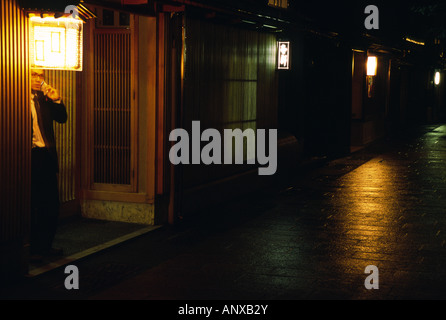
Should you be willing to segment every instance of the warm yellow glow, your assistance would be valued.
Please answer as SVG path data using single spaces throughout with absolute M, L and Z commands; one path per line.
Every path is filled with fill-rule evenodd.
M 36 40 L 35 43 L 36 47 L 36 51 L 35 58 L 37 61 L 44 61 L 44 41 L 38 40 Z
M 403 256 L 410 252 L 410 247 L 399 238 L 404 234 L 401 229 L 401 219 L 405 214 L 401 195 L 405 192 L 399 187 L 406 182 L 391 158 L 374 158 L 339 179 L 340 187 L 328 195 L 332 204 L 330 214 L 330 224 L 335 224 L 340 236 L 332 241 L 332 248 L 338 248 L 339 255 L 337 260 L 339 267 L 349 272 L 364 272 L 364 267 L 368 265 L 374 265 L 383 259 L 383 255 L 390 257 L 397 255 Z
M 374 76 L 376 75 L 377 67 L 377 57 L 373 56 L 369 56 L 368 58 L 367 65 L 367 76 Z
M 51 51 L 54 52 L 60 52 L 60 44 L 61 32 L 51 32 L 51 47 L 52 45 Z
M 54 69 L 82 71 L 82 32 L 83 22 L 77 19 L 62 17 L 61 18 L 32 16 L 30 19 L 30 59 L 31 67 L 46 69 Z
M 406 41 L 410 42 L 415 44 L 424 46 L 425 44 L 424 42 L 420 42 L 409 38 L 405 38 Z
M 436 72 L 435 75 L 435 85 L 439 85 L 440 83 L 440 79 L 441 75 L 440 77 L 440 72 Z

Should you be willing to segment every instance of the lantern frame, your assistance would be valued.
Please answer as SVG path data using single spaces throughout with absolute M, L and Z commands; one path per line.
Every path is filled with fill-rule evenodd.
M 35 68 L 55 70 L 61 70 L 82 71 L 83 57 L 83 21 L 70 15 L 56 18 L 52 15 L 44 15 L 30 14 L 29 19 L 29 45 L 30 67 Z
M 280 70 L 288 70 L 290 69 L 291 61 L 291 45 L 290 41 L 278 41 L 277 44 L 277 51 L 278 49 L 277 58 L 277 69 Z M 281 48 L 284 46 L 284 49 Z

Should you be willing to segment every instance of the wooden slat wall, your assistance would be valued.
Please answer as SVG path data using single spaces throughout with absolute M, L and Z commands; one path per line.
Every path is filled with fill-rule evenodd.
M 30 164 L 31 144 L 31 120 L 29 108 L 30 94 L 29 65 L 27 45 L 28 23 L 24 13 L 14 0 L 0 0 L 0 49 L 1 53 L 0 64 L 0 103 L 0 184 L 1 188 L 0 195 L 0 242 L 26 237 L 28 232 L 30 207 L 30 186 L 31 168 Z
M 199 120 L 201 124 L 201 131 L 210 128 L 215 128 L 223 132 L 223 129 L 270 129 L 277 128 L 278 114 L 278 79 L 275 65 L 277 48 L 275 35 L 221 25 L 193 19 L 186 19 L 186 50 L 184 88 L 184 128 L 190 133 L 192 120 Z M 217 180 L 251 169 L 253 166 L 231 165 L 224 165 L 198 166 L 184 166 L 184 180 L 186 188 Z
M 54 127 L 55 131 L 56 143 L 59 161 L 59 188 L 60 200 L 62 203 L 75 200 L 76 196 L 76 126 L 76 79 L 77 73 L 72 71 L 46 70 L 45 73 L 47 83 L 58 90 L 67 110 L 68 118 L 67 122 L 64 124 L 55 123 Z
M 259 34 L 258 53 L 258 66 L 257 70 L 258 74 L 257 91 L 257 127 L 267 129 L 278 129 L 278 80 L 276 67 L 277 47 L 277 43 L 276 36 L 272 34 Z
M 128 185 L 132 184 L 131 147 L 131 72 L 131 34 L 129 30 L 103 30 L 95 29 L 94 50 L 95 54 L 94 67 L 94 173 L 94 183 L 122 185 Z

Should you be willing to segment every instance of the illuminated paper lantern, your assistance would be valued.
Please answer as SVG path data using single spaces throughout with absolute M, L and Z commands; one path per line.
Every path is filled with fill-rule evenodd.
M 377 57 L 375 56 L 370 56 L 368 57 L 367 66 L 367 76 L 376 76 L 377 68 Z
M 73 17 L 63 17 L 57 18 L 50 16 L 45 17 L 35 16 L 31 16 L 29 25 L 30 27 L 30 43 L 29 47 L 30 55 L 30 63 L 32 68 L 50 69 L 82 71 L 83 38 L 82 36 L 83 24 L 82 20 L 71 18 Z

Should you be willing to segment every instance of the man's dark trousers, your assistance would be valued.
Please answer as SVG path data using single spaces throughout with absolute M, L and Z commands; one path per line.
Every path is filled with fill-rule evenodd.
M 32 148 L 32 168 L 31 191 L 31 254 L 45 254 L 51 249 L 57 228 L 60 204 L 58 190 L 57 167 L 54 166 L 54 159 L 48 148 Z
M 63 103 L 56 103 L 48 98 L 41 92 L 37 91 L 33 97 L 39 127 L 46 147 L 42 148 L 32 148 L 31 199 L 31 236 L 30 240 L 31 250 L 31 254 L 42 255 L 51 253 L 52 244 L 57 228 L 60 204 L 59 200 L 57 175 L 59 171 L 56 147 L 53 126 L 53 122 L 64 123 L 67 121 L 67 114 L 66 109 Z

